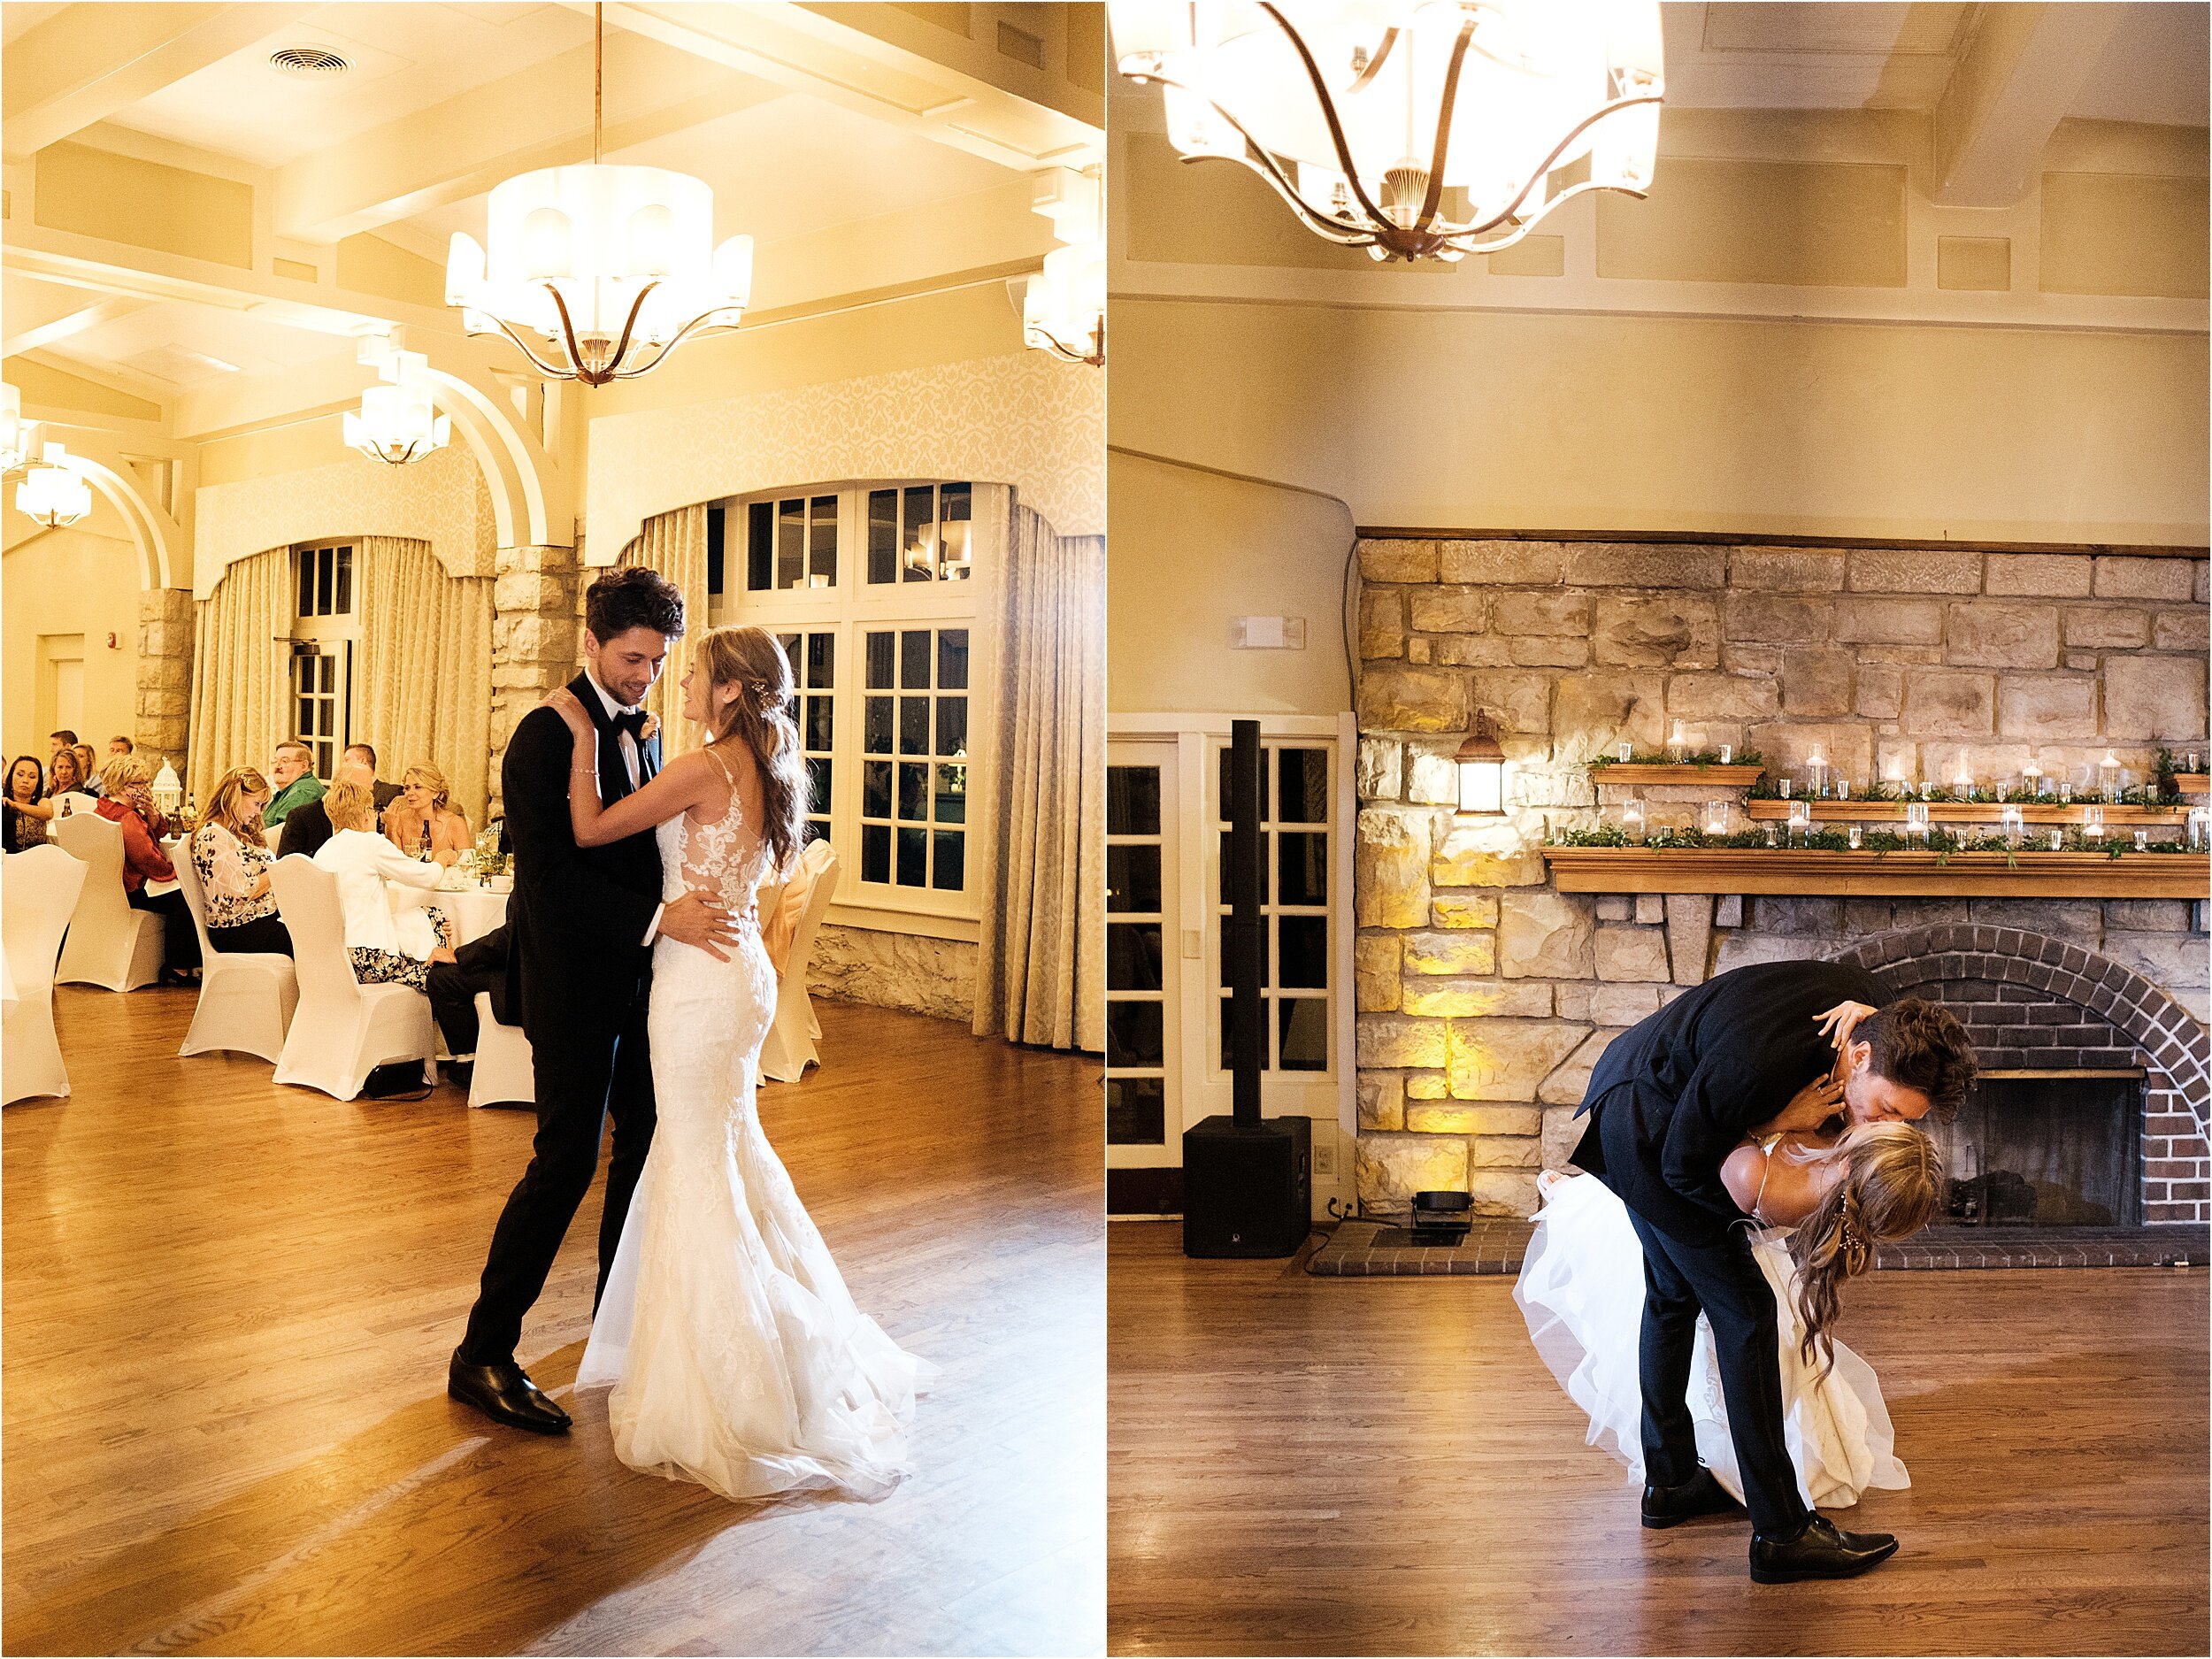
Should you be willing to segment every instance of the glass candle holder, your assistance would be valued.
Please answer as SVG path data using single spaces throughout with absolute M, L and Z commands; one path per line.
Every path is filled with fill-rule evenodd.
M 1632 743 L 1627 740 L 1622 740 L 1616 745 L 1616 757 L 1618 763 L 1626 764 L 1631 760 L 1633 751 Z
M 2185 753 L 2183 771 L 2194 774 L 2200 771 L 2200 751 L 2191 750 Z
M 2070 804 L 2073 798 L 2073 786 L 2070 777 L 2061 777 L 2056 783 L 2056 793 L 2061 804 Z
M 2208 826 L 2212 826 L 2212 812 L 2202 807 L 2192 808 L 2185 820 L 2185 831 L 2187 845 L 2192 851 L 2200 851 L 2206 849 Z
M 1853 823 L 1847 828 L 1847 834 L 1848 846 L 1855 850 L 1861 849 L 1863 838 L 1862 826 Z
M 1732 743 L 1723 743 L 1718 746 L 1718 760 L 1720 764 L 1726 765 L 1732 764 L 1733 747 Z
M 2042 792 L 2044 775 L 2040 767 L 2032 759 L 2022 771 L 2022 791 L 2024 796 L 2032 799 L 2039 797 Z
M 1931 828 L 1929 808 L 1924 802 L 1907 804 L 1905 817 L 1905 828 L 1908 840 L 1916 839 L 1925 845 Z
M 1812 824 L 1812 813 L 1810 801 L 1798 800 L 1791 804 L 1788 823 L 1792 844 L 1803 845 L 1810 832 Z
M 2009 779 L 2000 779 L 1995 781 L 1993 787 L 1995 799 L 2000 804 L 2008 802 L 2011 795 L 2011 784 Z
M 1923 780 L 1918 787 L 1920 799 L 1924 802 L 1932 798 L 1934 786 L 1932 780 Z
M 2103 840 L 2105 833 L 2104 811 L 2101 806 L 2089 805 L 2084 809 L 2083 831 L 2085 838 L 2093 842 L 2100 842 Z
M 1787 776 L 1778 779 L 1778 787 L 1780 798 L 1786 801 L 1793 799 L 1793 780 Z
M 1814 798 L 1824 798 L 1829 768 L 1822 752 L 1816 749 L 1808 761 L 1808 794 Z
M 1702 818 L 1702 827 L 1705 833 L 1717 836 L 1728 833 L 1729 805 L 1725 800 L 1712 800 L 1704 804 Z
M 1764 844 L 1769 848 L 1775 848 L 1778 844 L 1777 828 L 1770 822 L 1763 826 Z
M 2024 833 L 2024 812 L 2017 805 L 2006 805 L 2001 816 L 2001 832 L 2008 849 L 2016 849 L 2021 844 Z
M 1640 842 L 1644 839 L 1646 828 L 1646 808 L 1643 801 L 1637 799 L 1624 802 L 1621 809 L 1623 828 L 1632 841 Z
M 1684 723 L 1678 720 L 1671 724 L 1666 745 L 1666 758 L 1671 764 L 1682 764 L 1688 751 L 1687 735 Z
M 2149 842 L 2149 834 L 2147 829 L 2139 828 L 2134 831 L 2133 838 L 2136 851 L 2147 851 Z
M 2063 833 L 2062 829 L 2054 828 L 2049 831 L 2048 837 L 2049 850 L 2055 852 L 2062 850 L 2063 845 Z
M 2104 800 L 2109 803 L 2118 801 L 2123 783 L 2123 771 L 2114 754 L 2108 751 L 2097 767 L 2098 791 Z

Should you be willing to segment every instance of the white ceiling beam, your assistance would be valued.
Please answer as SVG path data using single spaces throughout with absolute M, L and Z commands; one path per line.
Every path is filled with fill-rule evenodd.
M 21 326 L 0 338 L 0 358 L 47 349 L 60 349 L 70 337 L 95 326 L 143 310 L 153 302 L 119 295 L 90 299 L 86 290 L 75 289 L 77 303 L 60 314 L 35 320 L 11 314 L 7 321 Z
M 21 354 L 24 361 L 81 379 L 121 395 L 160 405 L 165 411 L 183 389 L 176 385 L 105 362 L 87 361 L 54 348 L 30 350 Z
M 1082 168 L 1103 159 L 1104 130 L 799 6 L 743 4 L 741 0 L 618 0 L 605 9 L 609 23 L 1023 173 L 1056 165 Z M 563 0 L 578 10 L 589 10 L 586 0 Z
M 590 159 L 593 49 L 584 46 L 296 160 L 275 173 L 274 227 L 278 237 L 326 243 L 486 192 L 516 173 Z M 603 146 L 610 151 L 648 141 L 780 96 L 780 88 L 647 38 L 617 31 L 607 40 L 605 82 L 611 88 Z
M 1934 151 L 1930 198 L 1942 206 L 1994 208 L 2011 206 L 2023 197 L 2057 125 L 2065 118 L 2121 19 L 2123 5 L 2071 0 L 2058 4 L 1983 4 L 1966 52 L 1954 69 L 1933 114 Z
M 150 4 L 134 3 L 65 6 L 9 45 L 0 73 L 0 101 L 7 111 L 0 124 L 0 151 L 16 162 L 68 137 L 318 9 L 311 4 Z

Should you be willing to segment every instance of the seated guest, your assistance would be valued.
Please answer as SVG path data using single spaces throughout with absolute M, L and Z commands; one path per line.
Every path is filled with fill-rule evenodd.
M 473 1060 L 480 1028 L 474 1000 L 478 992 L 489 992 L 494 1018 L 503 1024 L 519 1024 L 518 1011 L 509 1008 L 507 991 L 509 933 L 503 926 L 455 949 L 451 962 L 433 962 L 426 975 L 426 989 L 434 1013 L 456 1069 L 456 1081 L 467 1080 L 458 1069 Z
M 311 856 L 330 839 L 332 829 L 322 797 L 296 808 L 287 818 L 282 827 L 278 849 L 279 857 L 298 855 Z M 340 766 L 333 779 L 333 784 L 348 780 L 367 787 L 373 784 L 372 773 L 356 762 Z
M 110 738 L 106 749 L 109 757 L 134 753 L 134 741 L 128 735 L 119 734 Z
M 200 966 L 199 947 L 189 910 L 181 894 L 173 887 L 156 896 L 144 891 L 149 881 L 174 882 L 175 872 L 145 820 L 131 803 L 132 785 L 148 783 L 150 775 L 144 761 L 132 755 L 112 757 L 103 770 L 106 793 L 96 804 L 97 814 L 119 825 L 124 838 L 123 882 L 130 906 L 162 916 L 165 940 L 165 982 L 180 983 Z
M 5 797 L 0 803 L 4 809 L 4 849 L 11 854 L 45 843 L 54 809 L 45 801 L 44 771 L 34 756 L 19 757 L 9 767 Z
M 96 797 L 103 796 L 106 793 L 102 767 L 90 745 L 80 743 L 73 746 L 73 752 L 77 758 L 80 774 L 84 780 L 82 787 L 85 792 Z
M 81 763 L 74 748 L 64 747 L 54 750 L 50 764 L 50 806 L 53 816 L 67 816 L 74 810 L 92 810 L 96 798 L 87 788 Z
M 342 760 L 366 767 L 373 780 L 372 785 L 375 806 L 380 817 L 403 792 L 401 785 L 373 778 L 379 762 L 373 746 L 364 742 L 349 745 L 343 753 Z
M 449 805 L 449 787 L 442 772 L 429 761 L 411 764 L 403 774 L 403 796 L 384 814 L 385 833 L 394 845 L 412 856 L 430 859 L 442 865 L 453 865 L 460 852 L 472 846 L 472 832 L 465 816 Z
M 54 758 L 64 749 L 74 749 L 78 741 L 76 733 L 73 731 L 64 728 L 50 733 L 50 748 L 49 764 L 50 772 Z
M 275 790 L 263 817 L 266 827 L 280 828 L 294 809 L 322 796 L 326 787 L 312 772 L 312 753 L 307 743 L 293 738 L 279 743 L 273 754 L 269 776 Z
M 453 961 L 450 926 L 442 915 L 387 892 L 387 881 L 419 891 L 425 898 L 439 879 L 438 866 L 409 858 L 374 831 L 373 794 L 365 784 L 349 780 L 334 785 L 324 796 L 324 808 L 333 828 L 332 837 L 314 854 L 314 864 L 336 876 L 345 941 L 357 981 L 362 985 L 402 984 L 424 991 L 430 964 Z
M 190 857 L 202 886 L 209 940 L 216 951 L 294 954 L 289 934 L 279 915 L 268 871 L 274 858 L 265 847 L 259 817 L 271 792 L 261 772 L 247 766 L 227 772 L 214 788 L 190 843 Z

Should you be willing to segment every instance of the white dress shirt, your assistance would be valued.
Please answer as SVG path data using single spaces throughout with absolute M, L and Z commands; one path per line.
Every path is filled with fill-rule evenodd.
M 425 961 L 437 944 L 434 929 L 421 905 L 442 875 L 441 866 L 409 857 L 380 833 L 342 828 L 313 855 L 313 862 L 336 877 L 346 947 L 381 949 Z M 403 895 L 387 888 L 388 881 L 413 891 Z
M 618 732 L 617 736 L 627 773 L 634 791 L 641 786 L 641 766 L 639 749 L 630 732 L 626 729 Z M 618 714 L 634 714 L 641 705 L 625 705 L 618 703 L 586 666 L 585 676 L 599 699 L 610 720 Z M 656 939 L 664 904 L 657 904 L 641 943 L 649 947 Z

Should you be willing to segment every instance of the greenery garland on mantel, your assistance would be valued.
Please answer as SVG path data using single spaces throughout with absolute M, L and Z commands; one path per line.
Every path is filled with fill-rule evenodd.
M 1878 830 L 1863 833 L 1858 848 L 1853 848 L 1845 829 L 1816 829 L 1793 839 L 1755 828 L 1716 835 L 1695 828 L 1652 830 L 1639 841 L 1617 824 L 1557 831 L 1546 839 L 1546 847 L 1632 848 L 1645 851 L 1698 849 L 1790 851 L 1810 850 L 1882 854 L 1892 852 L 1932 852 L 1943 856 L 1966 852 L 2007 853 L 2010 861 L 2050 852 L 2101 853 L 2115 860 L 2129 855 L 2187 854 L 2193 850 L 2182 840 L 2153 841 L 2138 849 L 2130 835 L 2093 841 L 2078 830 L 2065 832 L 2061 849 L 2049 849 L 2047 836 L 2010 848 L 2002 835 L 1962 834 L 1934 826 L 1924 838 Z
M 1624 762 L 1616 755 L 1601 755 L 1592 758 L 1585 764 L 1594 772 L 1616 765 L 1638 766 L 1682 766 L 1701 769 L 1717 766 L 1759 766 L 1764 764 L 1763 755 L 1758 750 L 1740 750 L 1724 759 L 1718 749 L 1702 749 L 1675 757 L 1663 753 L 1633 752 Z

